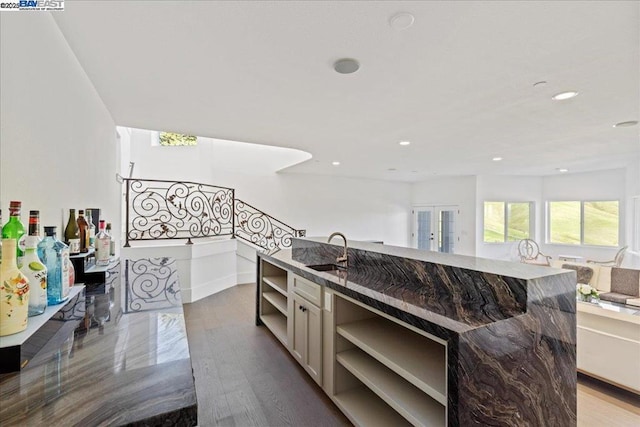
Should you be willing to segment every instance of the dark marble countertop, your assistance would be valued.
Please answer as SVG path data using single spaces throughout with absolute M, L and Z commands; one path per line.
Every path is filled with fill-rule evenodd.
M 447 254 L 364 242 L 349 242 L 349 265 L 347 271 L 329 272 L 317 271 L 307 266 L 335 262 L 336 256 L 342 255 L 343 245 L 325 243 L 327 238 L 294 238 L 293 248 L 270 253 L 262 253 L 260 256 L 315 282 L 362 301 L 402 319 L 408 314 L 446 331 L 459 334 L 496 322 L 525 314 L 529 304 L 538 303 L 550 296 L 556 297 L 561 294 L 569 300 L 574 299 L 574 288 L 567 296 L 566 286 L 553 287 L 558 280 L 563 281 L 573 273 L 563 270 L 518 263 Z M 566 310 L 575 312 L 575 302 L 567 301 Z M 448 339 L 448 333 L 440 333 L 435 335 Z M 390 313 L 389 308 L 396 308 L 396 314 Z
M 107 272 L 106 283 L 87 287 L 85 297 L 77 300 L 85 316 L 59 320 L 66 322 L 21 372 L 0 375 L 0 423 L 3 427 L 13 425 L 79 425 L 83 426 L 116 425 L 197 425 L 197 409 L 195 388 L 185 325 L 179 292 L 175 262 L 168 259 L 141 260 L 140 265 L 114 263 Z M 120 280 L 121 268 L 128 280 Z

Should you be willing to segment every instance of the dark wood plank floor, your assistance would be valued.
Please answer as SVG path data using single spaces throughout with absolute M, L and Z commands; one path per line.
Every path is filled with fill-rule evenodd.
M 198 400 L 199 426 L 335 426 L 350 425 L 347 419 L 266 328 L 255 326 L 255 284 L 242 284 L 190 304 L 185 304 L 184 309 Z M 578 377 L 578 427 L 640 426 L 640 399 L 636 395 L 582 376 Z
M 255 326 L 255 284 L 242 284 L 191 304 L 185 304 L 184 308 L 198 401 L 199 426 L 339 426 L 350 425 L 347 419 L 266 328 Z

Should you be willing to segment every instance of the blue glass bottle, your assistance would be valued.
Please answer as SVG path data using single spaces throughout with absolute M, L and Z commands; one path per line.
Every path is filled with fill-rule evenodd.
M 53 226 L 44 227 L 45 233 L 45 237 L 38 245 L 38 256 L 47 268 L 47 303 L 50 305 L 60 304 L 67 299 L 69 290 L 69 247 L 56 238 L 56 231 L 57 227 Z

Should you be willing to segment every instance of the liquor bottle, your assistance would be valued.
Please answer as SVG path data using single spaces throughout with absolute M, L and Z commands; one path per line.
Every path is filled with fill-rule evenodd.
M 3 227 L 2 218 L 2 211 L 0 208 L 0 264 L 1 266 L 2 252 L 2 231 Z
M 56 238 L 57 227 L 53 226 L 44 226 L 45 237 L 38 245 L 38 254 L 41 260 L 46 266 L 48 271 L 47 276 L 47 300 L 49 305 L 53 305 L 61 303 L 68 297 L 69 287 L 69 267 L 70 263 L 68 246 L 63 243 Z
M 25 229 L 20 219 L 21 207 L 21 201 L 11 201 L 9 210 L 10 212 L 10 220 L 2 227 L 2 238 L 11 238 L 15 239 L 17 244 L 16 248 L 17 262 L 18 267 L 21 267 L 23 259 L 25 246 Z
M 99 220 L 99 232 L 96 237 L 95 242 L 95 249 L 96 265 L 100 265 L 104 266 L 109 264 L 110 252 L 110 236 L 105 232 L 106 225 L 105 220 Z
M 26 247 L 23 265 L 20 270 L 28 278 L 30 285 L 30 294 L 28 308 L 28 313 L 29 317 L 38 315 L 44 313 L 47 306 L 47 271 L 46 267 L 40 260 L 36 252 L 37 246 L 41 239 L 39 231 L 40 227 L 39 218 L 39 211 L 33 210 L 29 212 L 28 235 L 26 238 Z
M 79 231 L 80 245 L 80 253 L 84 253 L 88 252 L 89 244 L 89 237 L 88 224 L 84 216 L 84 210 L 81 209 L 78 216 L 77 223 Z
M 115 242 L 114 238 L 112 234 L 112 227 L 111 223 L 107 223 L 106 226 L 106 232 L 110 237 L 110 253 L 109 251 L 110 256 L 115 256 Z
M 91 209 L 87 209 L 85 210 L 86 214 L 86 220 L 88 225 L 89 241 L 89 247 L 95 247 L 96 228 L 94 222 L 93 224 L 92 211 Z
M 65 243 L 69 246 L 70 254 L 76 254 L 80 252 L 80 248 L 79 231 L 75 213 L 75 209 L 70 209 L 69 218 L 65 230 Z
M 4 250 L 2 254 L 3 259 L 0 268 L 0 305 L 0 336 L 8 335 L 20 332 L 26 329 L 27 325 L 29 294 L 29 283 L 27 279 L 20 271 L 17 266 L 17 242 L 15 238 L 5 238 L 3 241 Z

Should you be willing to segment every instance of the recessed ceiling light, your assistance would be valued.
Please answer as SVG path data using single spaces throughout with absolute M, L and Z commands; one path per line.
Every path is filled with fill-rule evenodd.
M 556 170 L 561 173 L 565 173 L 568 172 L 568 169 L 564 168 L 557 168 Z
M 338 59 L 334 64 L 334 70 L 341 74 L 350 74 L 356 72 L 359 68 L 359 63 L 357 60 L 349 58 Z
M 547 84 L 547 82 L 545 81 L 539 81 L 535 83 L 534 82 L 533 87 L 541 87 Z
M 500 161 L 504 159 L 501 157 L 493 157 L 492 160 L 495 161 Z
M 401 141 L 400 140 L 399 145 L 403 146 L 407 146 L 411 144 L 411 142 L 409 141 Z
M 567 92 L 562 92 L 557 94 L 552 97 L 553 100 L 566 100 L 574 97 L 578 95 L 578 91 L 565 91 Z
M 400 31 L 408 28 L 412 26 L 415 21 L 415 17 L 411 13 L 405 12 L 401 12 L 392 16 L 389 20 L 389 25 L 396 30 Z
M 617 128 L 620 127 L 630 127 L 634 126 L 638 124 L 638 122 L 637 120 L 634 120 L 630 121 L 626 121 L 617 123 L 614 125 L 612 126 Z
M 332 164 L 334 166 L 339 166 L 340 164 L 340 162 L 338 161 L 333 161 Z

